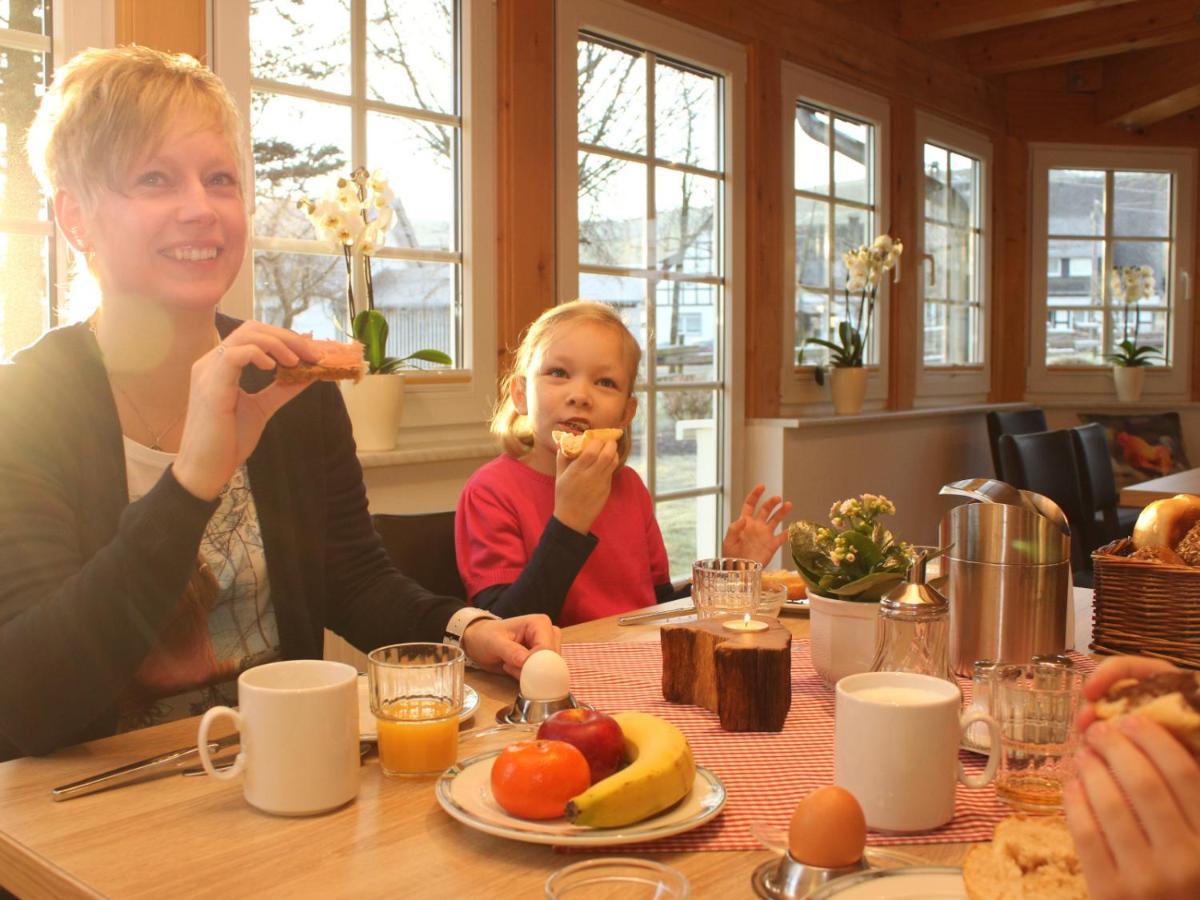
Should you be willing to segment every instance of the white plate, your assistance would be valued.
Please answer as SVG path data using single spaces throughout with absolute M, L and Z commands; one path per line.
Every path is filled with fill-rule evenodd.
M 784 601 L 780 611 L 807 614 L 810 610 L 809 599 L 807 597 L 794 600 L 789 599 Z
M 373 741 L 377 739 L 377 725 L 375 717 L 371 711 L 367 679 L 367 675 L 358 675 L 358 684 L 359 716 L 360 730 L 360 740 L 366 740 Z M 479 695 L 474 688 L 464 684 L 463 709 L 459 716 L 460 722 L 470 719 L 474 714 L 480 703 Z
M 828 883 L 811 895 L 811 900 L 834 898 L 838 900 L 967 900 L 968 896 L 960 868 L 928 866 L 882 870 L 876 869 L 844 876 Z
M 693 829 L 715 817 L 723 808 L 726 798 L 725 788 L 715 774 L 701 766 L 695 766 L 695 781 L 691 792 L 675 806 L 655 816 L 621 828 L 593 828 L 571 825 L 563 819 L 532 821 L 511 816 L 498 805 L 491 794 L 490 777 L 493 759 L 502 751 L 498 750 L 471 757 L 458 763 L 440 776 L 436 785 L 436 796 L 443 809 L 455 819 L 482 832 L 523 842 L 554 845 L 603 846 L 645 841 L 676 834 Z

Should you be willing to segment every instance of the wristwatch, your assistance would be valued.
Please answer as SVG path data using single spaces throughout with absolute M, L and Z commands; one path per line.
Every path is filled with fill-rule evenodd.
M 443 637 L 443 644 L 462 648 L 462 638 L 468 627 L 481 619 L 498 619 L 499 617 L 485 610 L 472 607 L 464 607 L 455 613 L 446 624 Z M 466 664 L 470 667 L 477 667 L 476 663 L 467 655 Z

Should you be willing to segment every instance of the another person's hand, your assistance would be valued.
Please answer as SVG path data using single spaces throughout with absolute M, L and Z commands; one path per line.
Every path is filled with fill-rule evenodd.
M 613 475 L 620 463 L 616 441 L 593 441 L 587 443 L 578 457 L 572 460 L 567 458 L 561 450 L 557 453 L 554 516 L 564 525 L 582 534 L 587 534 L 606 504 L 611 493 Z
M 739 518 L 730 524 L 722 544 L 722 556 L 754 559 L 766 566 L 778 549 L 787 539 L 786 530 L 775 533 L 792 506 L 791 501 L 783 501 L 780 496 L 772 496 L 759 505 L 759 501 L 765 491 L 765 485 L 759 484 L 747 495 Z
M 283 385 L 274 383 L 255 393 L 242 391 L 239 381 L 243 368 L 251 364 L 263 370 L 272 370 L 277 363 L 292 367 L 300 361 L 315 362 L 317 357 L 309 339 L 287 330 L 248 320 L 193 364 L 191 375 L 188 410 L 178 455 L 173 465 L 174 476 L 181 486 L 200 499 L 212 500 L 217 496 L 236 470 L 255 449 L 267 422 L 276 411 L 304 390 L 309 385 Z
M 479 618 L 470 622 L 462 637 L 462 649 L 475 663 L 485 670 L 505 673 L 517 679 L 526 660 L 535 650 L 546 649 L 559 651 L 561 644 L 561 632 L 545 614 L 532 614 L 503 619 Z
M 1090 708 L 1079 718 L 1086 728 L 1083 746 L 1076 756 L 1078 778 L 1064 788 L 1064 807 L 1092 900 L 1112 898 L 1200 898 L 1200 764 L 1176 737 L 1148 718 L 1133 714 L 1111 722 L 1098 722 Z M 1141 677 L 1174 668 L 1165 662 L 1133 657 L 1107 659 L 1084 685 L 1087 699 L 1098 700 L 1113 683 L 1125 677 Z
M 1162 672 L 1172 671 L 1176 668 L 1166 661 L 1138 656 L 1115 656 L 1104 659 L 1084 683 L 1083 690 L 1084 696 L 1089 702 L 1081 711 L 1077 719 L 1078 730 L 1083 733 L 1096 718 L 1092 704 L 1103 697 L 1112 685 L 1121 680 L 1129 678 L 1140 679 Z

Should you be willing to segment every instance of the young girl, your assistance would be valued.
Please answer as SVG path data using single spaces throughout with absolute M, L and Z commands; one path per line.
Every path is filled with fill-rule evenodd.
M 636 341 L 610 306 L 579 300 L 547 310 L 528 329 L 502 386 L 502 398 L 491 427 L 501 437 L 505 453 L 476 472 L 465 486 L 457 507 L 456 540 L 458 565 L 471 602 L 503 617 L 540 611 L 565 626 L 673 599 L 667 556 L 649 493 L 637 473 L 624 465 L 630 451 L 629 427 L 637 410 L 633 390 L 642 353 Z M 722 554 L 768 561 L 786 538 L 776 530 L 792 505 L 774 496 L 758 507 L 764 488 L 760 484 L 748 495 L 740 516 L 725 534 Z M 588 441 L 579 457 L 569 461 L 558 449 L 552 432 L 624 428 L 619 441 Z

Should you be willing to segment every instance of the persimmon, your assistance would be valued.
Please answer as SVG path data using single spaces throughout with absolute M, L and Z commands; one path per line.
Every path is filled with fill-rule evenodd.
M 591 783 L 589 763 L 581 751 L 569 743 L 553 740 L 532 740 L 513 743 L 503 749 L 493 762 L 490 779 L 493 797 L 506 812 L 520 818 L 541 820 L 562 817 L 568 801 L 587 790 Z

